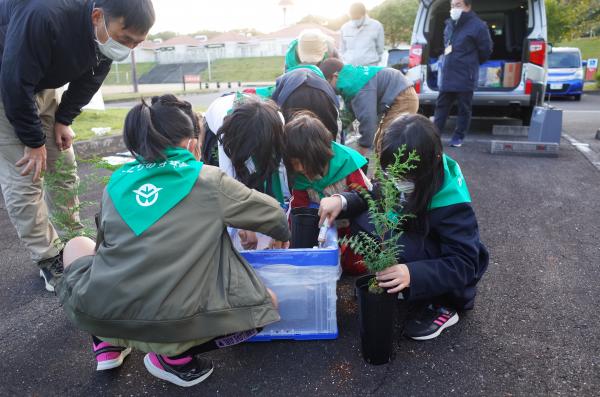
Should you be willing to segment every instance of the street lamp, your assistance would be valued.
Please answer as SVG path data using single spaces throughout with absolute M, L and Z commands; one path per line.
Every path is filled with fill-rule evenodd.
M 287 10 L 288 8 L 294 5 L 294 4 L 293 0 L 281 0 L 279 3 L 279 8 L 280 6 L 283 10 L 283 25 L 286 26 L 287 26 L 286 20 L 286 16 Z

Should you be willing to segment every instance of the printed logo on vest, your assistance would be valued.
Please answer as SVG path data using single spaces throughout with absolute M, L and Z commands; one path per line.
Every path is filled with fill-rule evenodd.
M 136 195 L 136 200 L 138 204 L 143 207 L 148 207 L 154 205 L 158 199 L 158 192 L 163 188 L 158 188 L 152 184 L 144 184 L 138 189 L 133 191 Z

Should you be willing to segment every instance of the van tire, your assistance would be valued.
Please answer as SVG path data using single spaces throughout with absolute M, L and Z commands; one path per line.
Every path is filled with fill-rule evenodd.
M 576 95 L 573 96 L 575 97 L 573 97 L 575 101 L 581 101 L 582 95 L 580 94 Z
M 525 126 L 530 126 L 531 119 L 533 112 L 534 107 L 522 107 L 521 110 L 521 115 L 522 125 Z

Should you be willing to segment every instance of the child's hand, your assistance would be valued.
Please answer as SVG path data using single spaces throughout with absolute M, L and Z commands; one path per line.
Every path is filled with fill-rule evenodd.
M 251 231 L 241 230 L 238 233 L 242 247 L 246 250 L 255 250 L 257 247 L 258 243 L 258 239 L 255 232 Z
M 287 249 L 290 247 L 290 243 L 289 241 L 283 242 L 272 239 L 270 244 L 269 245 L 269 249 Z
M 329 219 L 329 224 L 332 225 L 335 220 L 342 210 L 342 200 L 340 196 L 335 195 L 335 196 L 323 198 L 320 202 L 319 213 L 320 217 L 319 226 L 323 225 L 325 219 Z
M 384 288 L 391 288 L 386 291 L 391 294 L 397 293 L 410 286 L 410 273 L 408 267 L 404 264 L 397 264 L 386 269 L 380 272 L 376 272 L 376 278 L 378 282 L 379 287 Z

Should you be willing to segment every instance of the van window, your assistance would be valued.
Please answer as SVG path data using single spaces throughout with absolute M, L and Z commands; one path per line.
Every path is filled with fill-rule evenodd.
M 582 66 L 580 57 L 578 52 L 553 52 L 548 55 L 548 68 L 579 68 Z

